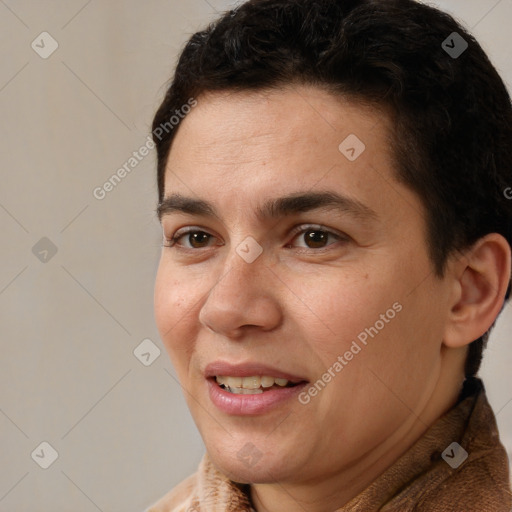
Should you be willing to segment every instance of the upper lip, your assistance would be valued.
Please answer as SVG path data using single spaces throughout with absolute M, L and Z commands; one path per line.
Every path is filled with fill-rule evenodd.
M 207 365 L 204 373 L 206 378 L 221 376 L 246 377 L 255 376 L 268 376 L 276 378 L 282 378 L 294 383 L 302 382 L 308 380 L 302 377 L 292 374 L 262 363 L 253 362 L 249 362 L 241 364 L 237 364 L 221 361 L 216 361 Z

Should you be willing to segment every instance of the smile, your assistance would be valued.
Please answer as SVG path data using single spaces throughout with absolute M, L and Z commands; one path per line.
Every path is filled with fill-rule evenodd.
M 247 395 L 260 394 L 275 389 L 280 389 L 286 387 L 293 387 L 298 384 L 283 378 L 275 378 L 271 376 L 253 376 L 245 377 L 223 376 L 217 376 L 216 381 L 222 389 L 234 394 L 243 394 Z
M 296 397 L 307 384 L 308 380 L 299 374 L 292 374 L 284 369 L 271 366 L 255 361 L 246 361 L 242 363 L 233 363 L 222 360 L 217 360 L 207 365 L 203 372 L 208 393 L 211 403 L 222 412 L 229 415 L 244 416 L 251 416 L 265 414 L 287 405 L 293 407 L 297 402 Z

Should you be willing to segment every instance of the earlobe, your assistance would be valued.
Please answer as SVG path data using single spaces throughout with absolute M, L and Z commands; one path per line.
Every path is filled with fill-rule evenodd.
M 467 345 L 480 337 L 491 327 L 502 308 L 511 273 L 511 249 L 506 239 L 501 234 L 491 233 L 480 239 L 462 255 L 456 255 L 451 268 L 454 281 L 454 288 L 457 292 L 450 311 L 445 332 L 444 343 L 447 347 L 458 348 Z

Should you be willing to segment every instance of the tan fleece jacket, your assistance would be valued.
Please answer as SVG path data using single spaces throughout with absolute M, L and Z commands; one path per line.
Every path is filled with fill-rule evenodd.
M 466 381 L 458 403 L 449 411 L 435 422 L 415 444 L 367 488 L 335 512 L 512 512 L 512 501 L 507 454 L 500 441 L 494 414 L 487 400 L 484 387 L 480 379 L 472 378 Z M 197 472 L 178 485 L 144 512 L 252 512 L 249 486 L 235 483 L 219 472 L 206 454 L 200 464 Z M 467 458 L 461 463 L 464 453 L 460 447 L 467 452 Z M 304 510 L 299 505 L 296 510 Z

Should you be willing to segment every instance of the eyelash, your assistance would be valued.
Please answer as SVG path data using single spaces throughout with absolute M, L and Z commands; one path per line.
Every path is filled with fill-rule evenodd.
M 210 246 L 202 248 L 191 248 L 180 246 L 177 242 L 183 237 L 195 233 L 203 233 L 211 237 L 214 236 L 204 230 L 196 227 L 192 227 L 177 231 L 171 238 L 165 238 L 164 242 L 164 247 L 169 248 L 174 248 L 176 245 L 180 250 L 189 252 L 192 251 L 196 252 L 202 249 L 208 249 Z M 307 232 L 308 231 L 315 231 L 325 233 L 335 238 L 341 242 L 346 242 L 350 239 L 348 236 L 331 230 L 321 225 L 301 225 L 291 231 L 292 241 L 299 235 Z M 330 244 L 324 247 L 316 249 L 314 248 L 300 247 L 298 248 L 306 251 L 321 252 L 327 250 L 332 244 Z M 291 246 L 287 243 L 287 247 Z

